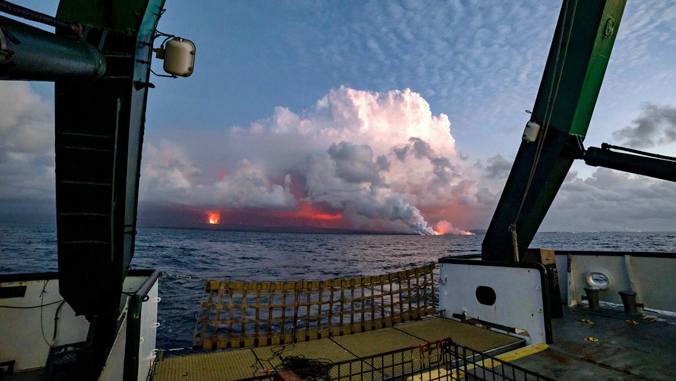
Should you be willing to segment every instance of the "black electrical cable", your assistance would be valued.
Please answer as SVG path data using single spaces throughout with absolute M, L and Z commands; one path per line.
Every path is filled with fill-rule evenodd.
M 303 380 L 314 381 L 328 381 L 331 379 L 330 375 L 330 371 L 332 367 L 332 362 L 327 359 L 309 359 L 302 356 L 288 356 L 282 358 L 281 367 L 286 370 L 291 370 Z
M 59 312 L 62 307 L 66 302 L 64 299 L 59 306 L 57 308 L 54 319 L 54 326 L 53 339 L 53 343 L 57 342 L 56 341 L 58 322 L 59 317 L 58 319 Z

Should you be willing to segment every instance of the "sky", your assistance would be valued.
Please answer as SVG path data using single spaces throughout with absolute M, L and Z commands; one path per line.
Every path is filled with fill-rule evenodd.
M 257 1 L 202 1 L 197 8 L 194 2 L 169 0 L 158 27 L 160 31 L 191 39 L 197 47 L 195 73 L 187 79 L 150 78 L 157 88 L 150 90 L 143 152 L 138 220 L 141 226 L 207 226 L 210 219 L 224 227 L 309 227 L 389 231 L 407 233 L 459 233 L 488 226 L 521 140 L 522 132 L 535 99 L 561 6 L 557 1 Z M 605 142 L 673 156 L 676 151 L 676 6 L 672 1 L 628 1 L 585 144 L 597 146 Z M 53 84 L 0 81 L 0 222 L 54 222 Z M 540 231 L 642 231 L 673 230 L 676 225 L 676 184 L 575 163 L 542 225 Z M 54 15 L 57 1 L 31 0 L 22 5 Z M 153 60 L 153 69 L 161 71 L 162 61 Z

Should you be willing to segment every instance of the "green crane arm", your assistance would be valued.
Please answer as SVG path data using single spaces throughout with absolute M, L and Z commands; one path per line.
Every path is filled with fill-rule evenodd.
M 482 245 L 482 258 L 486 260 L 513 261 L 524 255 L 562 183 L 586 134 L 605 73 L 624 9 L 627 0 L 564 0 L 541 83 L 530 120 L 541 127 L 535 142 L 522 142 L 496 210 Z

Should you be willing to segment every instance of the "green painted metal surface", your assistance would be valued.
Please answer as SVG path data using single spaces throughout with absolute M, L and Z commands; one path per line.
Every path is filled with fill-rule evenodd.
M 61 0 L 57 12 L 57 18 L 66 21 L 79 23 L 85 26 L 97 29 L 106 29 L 110 31 L 127 35 L 137 35 L 146 14 L 146 9 L 155 2 L 146 0 L 106 0 L 102 1 L 82 0 Z
M 624 10 L 626 0 L 600 0 L 586 1 L 566 0 L 563 4 L 532 115 L 530 120 L 542 125 L 536 143 L 522 142 L 498 205 L 482 245 L 482 258 L 487 260 L 514 261 L 516 257 L 510 227 L 514 223 L 516 230 L 519 258 L 525 253 L 561 186 L 579 149 L 578 139 L 582 141 L 587 131 Z
M 570 134 L 585 137 L 605 73 L 624 9 L 625 0 L 596 1 L 577 1 L 573 0 L 564 2 L 533 111 L 532 119 L 544 126 L 549 118 L 551 127 Z

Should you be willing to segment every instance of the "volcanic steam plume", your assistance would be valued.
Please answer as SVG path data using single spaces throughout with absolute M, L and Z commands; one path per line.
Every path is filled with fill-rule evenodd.
M 299 115 L 284 107 L 276 107 L 272 117 L 252 123 L 248 128 L 230 127 L 219 138 L 208 141 L 220 153 L 205 163 L 194 164 L 185 148 L 169 141 L 147 144 L 144 152 L 141 195 L 143 199 L 164 202 L 197 209 L 227 213 L 227 220 L 249 225 L 314 226 L 434 234 L 431 224 L 448 233 L 463 233 L 444 220 L 450 220 L 481 202 L 477 182 L 467 179 L 473 175 L 471 167 L 464 168 L 456 152 L 448 118 L 445 114 L 432 115 L 429 105 L 420 95 L 407 89 L 380 93 L 361 91 L 342 87 L 331 91 Z

